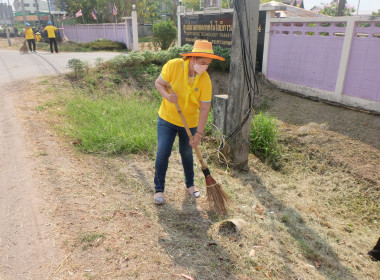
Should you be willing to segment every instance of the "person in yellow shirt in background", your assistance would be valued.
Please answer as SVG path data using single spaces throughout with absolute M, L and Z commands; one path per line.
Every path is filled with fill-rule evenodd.
M 49 40 L 51 53 L 54 53 L 53 49 L 53 45 L 54 43 L 54 48 L 56 53 L 58 53 L 58 49 L 57 45 L 55 31 L 58 29 L 54 26 L 53 26 L 51 22 L 49 20 L 48 25 L 41 31 L 43 32 L 47 31 Z
M 35 39 L 35 35 L 32 28 L 31 28 L 29 23 L 26 23 L 24 33 L 26 41 L 27 40 L 30 52 L 35 52 L 36 54 L 36 46 Z M 32 47 L 33 45 L 33 49 Z

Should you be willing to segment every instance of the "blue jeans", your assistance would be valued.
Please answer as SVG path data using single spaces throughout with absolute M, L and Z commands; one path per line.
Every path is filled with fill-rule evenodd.
M 154 185 L 155 183 L 155 192 L 164 192 L 165 186 L 165 179 L 169 161 L 174 141 L 177 133 L 179 137 L 179 151 L 181 156 L 183 168 L 184 169 L 185 181 L 186 186 L 189 187 L 194 185 L 193 155 L 192 148 L 189 144 L 189 138 L 186 131 L 184 127 L 180 127 L 170 123 L 158 117 L 157 124 L 157 132 L 158 146 L 156 155 L 155 168 Z M 197 128 L 189 128 L 193 135 L 196 133 Z

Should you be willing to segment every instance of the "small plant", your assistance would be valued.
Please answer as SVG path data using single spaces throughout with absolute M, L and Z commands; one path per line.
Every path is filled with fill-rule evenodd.
M 88 64 L 78 59 L 73 58 L 75 59 L 70 59 L 67 64 L 67 68 L 71 69 L 74 73 L 75 77 L 82 77 L 84 74 L 88 69 Z
M 210 135 L 212 134 L 213 122 L 213 111 L 211 107 L 210 113 L 209 113 L 205 128 L 205 131 L 204 129 L 205 134 Z
M 105 237 L 104 234 L 98 233 L 85 233 L 87 234 L 83 234 L 80 238 L 80 243 L 82 243 L 82 249 L 85 250 L 89 248 L 87 247 L 95 247 L 99 245 L 103 241 Z
M 119 84 L 117 85 L 121 84 L 122 80 L 121 76 L 119 75 L 115 75 L 111 77 L 113 82 L 116 84 Z
M 155 46 L 159 46 L 162 50 L 166 50 L 175 42 L 177 35 L 177 29 L 174 24 L 173 21 L 169 20 L 167 21 L 161 21 L 153 24 L 153 42 Z
M 254 116 L 251 124 L 250 139 L 250 151 L 263 160 L 266 159 L 273 164 L 276 163 L 280 156 L 280 149 L 278 143 L 278 137 L 277 122 L 275 118 L 261 112 L 258 115 Z
M 96 67 L 100 67 L 104 62 L 104 59 L 100 57 L 96 58 L 94 63 Z

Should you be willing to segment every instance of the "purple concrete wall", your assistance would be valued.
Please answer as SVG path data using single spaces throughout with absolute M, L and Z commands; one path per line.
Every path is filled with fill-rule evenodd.
M 370 100 L 380 102 L 380 22 L 371 22 L 369 27 L 359 27 L 357 22 L 355 28 L 347 71 L 343 93 L 343 94 L 351 96 Z
M 132 33 L 132 23 L 129 19 L 127 22 L 129 31 L 129 37 L 127 40 L 126 23 L 110 24 L 96 24 L 64 25 L 64 31 L 60 30 L 60 32 L 65 34 L 68 40 L 75 42 L 81 43 L 85 43 L 104 38 L 113 41 L 124 42 L 127 46 L 128 49 L 132 49 L 132 44 L 133 40 Z
M 344 38 L 339 36 L 345 32 L 345 27 L 338 27 L 337 23 L 331 22 L 329 26 L 325 27 L 322 23 L 315 23 L 315 26 L 309 26 L 311 23 L 272 23 L 267 70 L 267 78 L 329 91 L 335 91 L 336 83 Z M 314 36 L 308 35 L 309 32 L 313 32 Z M 322 36 L 321 32 L 325 32 L 323 33 L 329 36 Z

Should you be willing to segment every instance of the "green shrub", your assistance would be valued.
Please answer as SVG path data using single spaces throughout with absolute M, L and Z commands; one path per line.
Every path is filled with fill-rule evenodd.
M 149 64 L 153 62 L 154 57 L 155 53 L 153 51 L 149 50 L 144 50 L 146 51 L 141 52 L 141 54 L 144 58 L 144 64 Z
M 171 58 L 174 59 L 172 58 L 177 58 L 181 57 L 180 54 L 181 53 L 183 53 L 183 48 L 176 45 L 177 46 L 174 46 L 168 49 L 168 52 Z
M 109 64 L 110 62 L 112 68 L 117 71 L 123 71 L 123 69 L 128 68 L 134 68 L 143 65 L 146 60 L 144 56 L 141 53 L 137 52 L 132 52 L 127 55 L 121 54 L 116 56 L 110 60 L 109 59 Z
M 163 50 L 167 50 L 175 41 L 177 37 L 177 29 L 174 24 L 173 21 L 169 20 L 167 21 L 161 21 L 153 24 L 153 41 L 154 45 L 159 47 Z
M 87 72 L 89 67 L 88 63 L 85 62 L 78 59 L 70 59 L 68 62 L 66 67 L 72 70 L 73 71 L 75 76 L 78 77 L 82 77 L 84 74 L 86 70 Z
M 121 54 L 114 57 L 115 58 L 110 59 L 108 63 L 116 70 L 120 69 L 125 66 L 129 63 L 129 57 L 127 55 Z
M 156 53 L 153 59 L 153 63 L 160 65 L 161 65 L 165 64 L 169 59 L 170 61 L 171 57 L 170 52 L 166 51 L 160 51 Z
M 104 58 L 99 57 L 97 58 L 96 58 L 94 63 L 96 67 L 100 67 L 104 62 Z
M 231 50 L 228 48 L 223 48 L 219 46 L 214 46 L 213 48 L 214 54 L 222 57 L 225 58 L 226 62 L 225 60 L 224 62 L 216 59 L 214 59 L 210 66 L 211 69 L 213 69 L 224 72 L 229 71 L 230 66 Z
M 280 156 L 280 149 L 278 143 L 278 135 L 277 122 L 275 118 L 261 112 L 258 115 L 254 116 L 251 124 L 250 137 L 250 151 L 263 160 L 267 160 L 273 164 L 279 160 Z
M 192 45 L 187 44 L 183 45 L 180 49 L 180 52 L 178 53 L 188 53 L 192 51 L 193 47 Z
M 132 52 L 128 55 L 130 59 L 130 65 L 127 66 L 133 66 L 135 67 L 143 65 L 145 61 L 145 57 L 139 52 L 133 51 L 135 52 Z
M 91 42 L 78 44 L 80 45 L 80 46 L 93 49 L 94 50 L 115 50 L 126 49 L 126 47 L 125 43 L 121 42 L 112 41 L 105 39 L 98 39 Z

